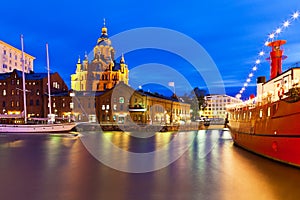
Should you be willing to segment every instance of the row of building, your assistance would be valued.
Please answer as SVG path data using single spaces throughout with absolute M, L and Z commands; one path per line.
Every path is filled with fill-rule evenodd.
M 101 35 L 94 46 L 91 60 L 86 54 L 82 61 L 78 59 L 75 73 L 71 75 L 71 89 L 69 89 L 64 81 L 58 73 L 50 73 L 51 105 L 49 103 L 47 79 L 47 73 L 34 73 L 33 66 L 34 57 L 26 53 L 24 55 L 24 62 L 22 64 L 22 52 L 16 48 L 0 40 L 0 74 L 0 117 L 2 121 L 8 118 L 15 118 L 15 116 L 22 115 L 24 108 L 23 101 L 22 82 L 23 84 L 21 68 L 24 64 L 26 74 L 25 77 L 26 93 L 27 111 L 29 118 L 46 118 L 49 112 L 49 106 L 57 118 L 80 121 L 85 121 L 105 123 L 113 123 L 124 124 L 132 122 L 140 124 L 167 124 L 178 123 L 182 121 L 190 121 L 190 105 L 181 101 L 174 95 L 170 97 L 134 89 L 129 86 L 129 71 L 123 55 L 119 62 L 115 59 L 115 51 L 109 38 L 107 33 L 107 29 L 104 24 Z M 208 106 L 200 115 L 210 117 L 225 117 L 226 112 L 225 106 L 233 102 L 235 98 L 224 95 L 216 95 L 206 97 Z
M 114 58 L 115 52 L 107 33 L 107 29 L 104 24 L 102 32 L 93 50 L 93 57 L 90 61 L 86 54 L 83 61 L 78 60 L 75 73 L 71 75 L 71 89 L 69 89 L 64 81 L 58 73 L 50 73 L 51 106 L 49 103 L 47 77 L 47 73 L 35 73 L 33 69 L 33 63 L 34 57 L 26 53 L 25 54 L 24 64 L 22 61 L 22 52 L 16 48 L 2 41 L 0 44 L 1 61 L 0 78 L 0 114 L 1 121 L 9 119 L 14 123 L 23 122 L 18 119 L 12 121 L 17 116 L 22 116 L 24 105 L 22 86 L 23 82 L 22 75 L 22 64 L 26 67 L 25 76 L 27 111 L 29 118 L 46 118 L 49 112 L 49 105 L 57 118 L 81 121 L 88 121 L 106 123 L 127 123 L 132 122 L 142 124 L 168 124 L 190 119 L 190 108 L 189 104 L 181 102 L 175 97 L 167 97 L 140 90 L 138 91 L 132 88 L 128 85 L 129 79 L 129 71 L 123 55 L 118 63 Z

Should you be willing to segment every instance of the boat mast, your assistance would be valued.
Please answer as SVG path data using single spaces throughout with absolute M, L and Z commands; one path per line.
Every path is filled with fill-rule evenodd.
M 47 64 L 48 82 L 47 86 L 48 84 L 48 91 L 49 107 L 49 117 L 51 118 L 52 113 L 51 106 L 51 94 L 50 81 L 51 83 L 50 78 L 50 70 L 49 59 L 48 44 L 47 42 L 46 44 L 46 48 Z
M 27 111 L 26 96 L 26 91 L 25 80 L 26 82 L 25 78 L 25 74 L 24 70 L 25 72 L 24 59 L 24 50 L 23 35 L 21 35 L 21 42 L 22 56 L 21 60 L 22 64 L 22 76 L 23 82 L 22 80 L 23 94 L 24 114 L 24 122 L 26 125 L 27 121 Z

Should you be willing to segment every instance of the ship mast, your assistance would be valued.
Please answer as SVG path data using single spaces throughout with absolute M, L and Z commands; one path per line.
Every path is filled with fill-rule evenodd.
M 23 35 L 21 35 L 21 42 L 22 56 L 21 60 L 22 64 L 22 77 L 23 81 L 22 79 L 23 95 L 23 99 L 24 115 L 24 123 L 27 124 L 27 112 L 26 97 L 26 93 L 25 78 L 25 74 L 24 70 L 25 72 L 24 59 L 24 48 Z
M 48 103 L 49 111 L 48 115 L 49 121 L 51 124 L 53 121 L 52 113 L 51 104 L 51 87 L 50 83 L 51 85 L 50 76 L 50 69 L 49 58 L 48 43 L 46 43 L 46 49 L 47 65 L 47 75 L 48 79 L 47 77 L 48 81 L 47 79 L 48 83 L 47 81 L 48 89 Z
M 270 57 L 266 59 L 271 61 L 271 66 L 270 79 L 272 79 L 276 77 L 282 73 L 282 60 L 286 59 L 288 57 L 284 55 L 283 56 L 283 51 L 280 47 L 285 44 L 286 44 L 286 40 L 276 40 L 276 41 L 269 43 L 268 46 L 272 47 L 272 51 L 270 53 Z

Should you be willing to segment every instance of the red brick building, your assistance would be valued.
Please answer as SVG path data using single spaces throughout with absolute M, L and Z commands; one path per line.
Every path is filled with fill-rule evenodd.
M 14 71 L 7 73 L 0 74 L 0 112 L 1 116 L 6 115 L 19 115 L 24 111 L 23 103 L 22 72 L 15 69 Z M 30 73 L 25 73 L 26 94 L 27 110 L 28 117 L 34 117 L 43 118 L 47 117 L 49 112 L 48 103 L 48 98 L 47 73 L 36 73 L 32 72 Z M 51 73 L 50 76 L 51 84 L 50 82 L 51 94 L 52 98 L 51 99 L 52 112 L 59 117 L 64 117 L 72 112 L 70 108 L 71 98 L 67 86 L 63 80 L 57 72 L 55 73 Z

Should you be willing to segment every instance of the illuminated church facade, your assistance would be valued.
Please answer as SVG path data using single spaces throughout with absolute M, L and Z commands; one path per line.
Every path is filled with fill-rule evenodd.
M 128 75 L 129 71 L 127 66 L 123 55 L 122 56 L 119 63 L 115 60 L 115 51 L 112 45 L 107 33 L 107 29 L 104 22 L 101 35 L 97 41 L 97 43 L 93 49 L 93 58 L 90 62 L 86 53 L 84 60 L 81 62 L 80 57 L 76 65 L 76 73 L 71 75 L 71 88 L 75 91 L 104 91 L 112 88 L 119 83 L 122 82 L 128 85 Z
M 108 36 L 106 27 L 104 22 L 102 33 L 93 49 L 93 58 L 90 60 L 86 54 L 83 62 L 79 58 L 76 68 L 76 73 L 71 75 L 72 100 L 71 105 L 71 113 L 77 121 L 81 121 L 98 122 L 103 125 L 130 124 L 157 124 L 157 125 L 178 123 L 182 120 L 186 121 L 190 121 L 190 105 L 180 101 L 177 97 L 166 97 L 162 95 L 152 93 L 141 90 L 136 90 L 128 85 L 129 79 L 129 71 L 122 54 L 120 62 L 115 61 L 115 51 Z

